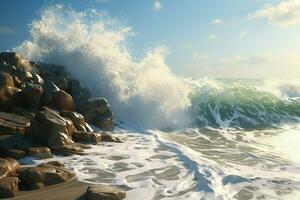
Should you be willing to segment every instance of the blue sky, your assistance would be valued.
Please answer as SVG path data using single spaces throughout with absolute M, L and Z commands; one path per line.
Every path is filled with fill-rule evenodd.
M 158 1 L 150 0 L 88 0 L 58 1 L 28 0 L 24 1 L 14 0 L 5 0 L 1 2 L 0 23 L 0 51 L 9 50 L 18 45 L 29 37 L 28 26 L 33 19 L 38 19 L 42 10 L 46 7 L 59 3 L 69 6 L 77 10 L 83 10 L 90 6 L 94 6 L 98 10 L 104 10 L 108 12 L 109 16 L 118 20 L 127 26 L 131 26 L 136 35 L 130 39 L 130 48 L 135 56 L 139 57 L 149 49 L 159 46 L 164 46 L 168 48 L 167 62 L 175 72 L 185 75 L 194 75 L 198 73 L 205 76 L 228 77 L 226 70 L 238 77 L 247 77 L 255 66 L 258 71 L 258 77 L 265 76 L 267 70 L 274 69 L 276 76 L 282 74 L 281 70 L 285 70 L 287 76 L 290 71 L 298 70 L 300 50 L 300 4 L 298 0 L 205 0 L 162 0 Z

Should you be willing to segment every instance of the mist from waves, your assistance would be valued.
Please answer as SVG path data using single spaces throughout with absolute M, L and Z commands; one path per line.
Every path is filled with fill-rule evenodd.
M 67 8 L 62 5 L 57 5 L 47 8 L 41 13 L 41 17 L 32 21 L 30 25 L 30 30 L 31 37 L 15 49 L 30 60 L 39 61 L 65 66 L 70 73 L 81 80 L 92 92 L 96 96 L 102 96 L 108 99 L 111 104 L 116 117 L 141 126 L 151 128 L 158 128 L 172 126 L 185 126 L 190 122 L 186 111 L 189 107 L 190 101 L 188 97 L 189 93 L 189 87 L 182 79 L 173 74 L 165 62 L 165 57 L 168 51 L 163 47 L 158 47 L 145 53 L 144 57 L 138 61 L 133 57 L 128 45 L 128 38 L 134 35 L 130 27 L 125 27 L 121 25 L 102 12 L 94 9 L 90 9 L 80 12 Z

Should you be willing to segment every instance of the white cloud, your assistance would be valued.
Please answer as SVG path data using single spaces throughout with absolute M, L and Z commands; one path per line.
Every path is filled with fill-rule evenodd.
M 209 39 L 214 40 L 218 39 L 219 37 L 218 36 L 214 34 L 210 34 L 208 37 Z
M 223 22 L 224 21 L 218 18 L 215 19 L 210 22 L 213 24 L 222 24 Z
M 155 0 L 153 5 L 153 9 L 156 11 L 160 11 L 162 7 L 162 5 L 160 1 L 156 0 Z
M 269 4 L 267 5 L 263 8 L 257 11 L 250 15 L 251 18 L 266 18 L 270 23 L 278 25 L 284 27 L 289 26 L 300 23 L 300 1 L 298 0 L 285 0 L 275 5 Z
M 248 34 L 248 32 L 244 30 L 240 32 L 239 36 L 241 39 L 246 37 Z
M 0 34 L 11 34 L 15 33 L 15 29 L 14 31 L 12 28 L 4 26 L 0 26 Z

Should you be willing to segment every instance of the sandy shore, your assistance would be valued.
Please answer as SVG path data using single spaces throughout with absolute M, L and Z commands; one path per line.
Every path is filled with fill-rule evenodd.
M 84 194 L 87 188 L 87 184 L 80 182 L 75 178 L 61 184 L 52 185 L 42 189 L 31 191 L 20 191 L 15 198 L 9 198 L 7 199 L 18 200 L 84 200 Z

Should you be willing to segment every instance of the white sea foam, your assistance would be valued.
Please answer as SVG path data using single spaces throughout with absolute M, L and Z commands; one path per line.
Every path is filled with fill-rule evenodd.
M 106 15 L 93 9 L 82 12 L 77 12 L 73 10 L 65 8 L 61 5 L 45 9 L 42 13 L 41 18 L 33 21 L 30 26 L 30 30 L 31 38 L 23 42 L 16 50 L 31 60 L 40 61 L 66 66 L 69 71 L 89 87 L 95 96 L 103 96 L 108 98 L 117 116 L 122 119 L 143 125 L 147 127 L 167 127 L 173 125 L 179 126 L 187 123 L 188 120 L 185 111 L 189 105 L 189 101 L 188 97 L 189 89 L 187 85 L 179 78 L 174 75 L 165 63 L 164 58 L 166 54 L 166 49 L 161 47 L 156 48 L 145 53 L 144 57 L 138 61 L 134 59 L 127 46 L 128 38 L 132 33 L 131 28 L 118 25 Z

